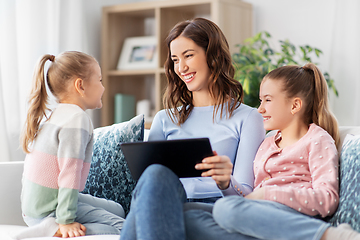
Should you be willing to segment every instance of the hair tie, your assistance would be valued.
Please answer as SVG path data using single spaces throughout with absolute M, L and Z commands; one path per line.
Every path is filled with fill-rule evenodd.
M 55 56 L 54 55 L 50 55 L 49 60 L 50 58 L 50 61 L 54 62 L 55 58 Z

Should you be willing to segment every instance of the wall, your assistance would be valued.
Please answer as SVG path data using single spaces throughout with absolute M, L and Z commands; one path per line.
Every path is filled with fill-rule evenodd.
M 294 0 L 290 1 L 284 0 L 245 0 L 253 5 L 254 17 L 254 24 L 253 28 L 255 33 L 266 30 L 271 34 L 275 44 L 279 39 L 282 40 L 288 39 L 296 45 L 303 45 L 308 44 L 311 46 L 321 49 L 324 53 L 318 61 L 322 70 L 328 70 L 329 60 L 331 52 L 330 50 L 332 34 L 333 29 L 335 0 Z

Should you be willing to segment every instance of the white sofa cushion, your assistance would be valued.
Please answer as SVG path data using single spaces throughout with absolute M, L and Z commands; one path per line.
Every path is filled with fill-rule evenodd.
M 12 234 L 17 232 L 22 230 L 22 229 L 26 228 L 26 226 L 10 225 L 0 225 L 0 239 L 3 240 L 13 240 L 13 238 L 11 238 Z
M 0 240 L 15 240 L 11 237 L 17 232 L 20 231 L 25 228 L 27 228 L 25 226 L 7 225 L 0 225 Z M 119 235 L 95 235 L 91 236 L 87 236 L 75 238 L 78 240 L 118 240 L 120 239 Z M 48 237 L 41 237 L 37 238 L 27 238 L 22 240 L 49 240 L 60 239 L 62 238 Z
M 14 240 L 12 236 L 19 231 L 26 228 L 26 226 L 8 225 L 0 225 L 0 240 Z M 87 236 L 75 238 L 78 240 L 120 240 L 120 236 L 118 235 L 95 235 L 91 236 Z M 36 238 L 27 238 L 22 240 L 49 240 L 60 239 L 62 238 L 48 237 L 40 237 Z
M 25 226 L 25 223 L 23 221 L 21 213 L 20 195 L 21 191 L 21 183 L 23 168 L 23 160 L 18 162 L 0 162 L 0 190 L 1 194 L 0 201 L 0 224 L 15 225 L 21 225 Z

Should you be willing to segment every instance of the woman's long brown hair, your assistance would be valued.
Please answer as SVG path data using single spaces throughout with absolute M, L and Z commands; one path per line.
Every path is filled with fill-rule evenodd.
M 166 44 L 168 48 L 168 55 L 165 64 L 165 71 L 168 81 L 168 85 L 164 95 L 163 103 L 168 114 L 174 123 L 180 125 L 185 122 L 194 107 L 193 102 L 193 97 L 192 92 L 188 90 L 185 84 L 174 71 L 174 64 L 171 58 L 170 43 L 180 35 L 190 39 L 205 50 L 207 63 L 211 73 L 209 81 L 209 91 L 215 102 L 213 115 L 214 119 L 220 108 L 220 117 L 223 117 L 223 110 L 225 109 L 227 117 L 231 117 L 235 109 L 239 107 L 242 101 L 243 95 L 243 90 L 242 86 L 238 81 L 234 79 L 234 68 L 232 62 L 228 44 L 224 35 L 218 26 L 211 21 L 203 18 L 196 18 L 190 21 L 184 21 L 177 24 L 170 32 L 166 40 Z

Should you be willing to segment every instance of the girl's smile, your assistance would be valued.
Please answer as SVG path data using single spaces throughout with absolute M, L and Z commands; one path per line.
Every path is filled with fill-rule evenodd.
M 270 119 L 272 117 L 264 116 L 263 115 L 264 122 Z

